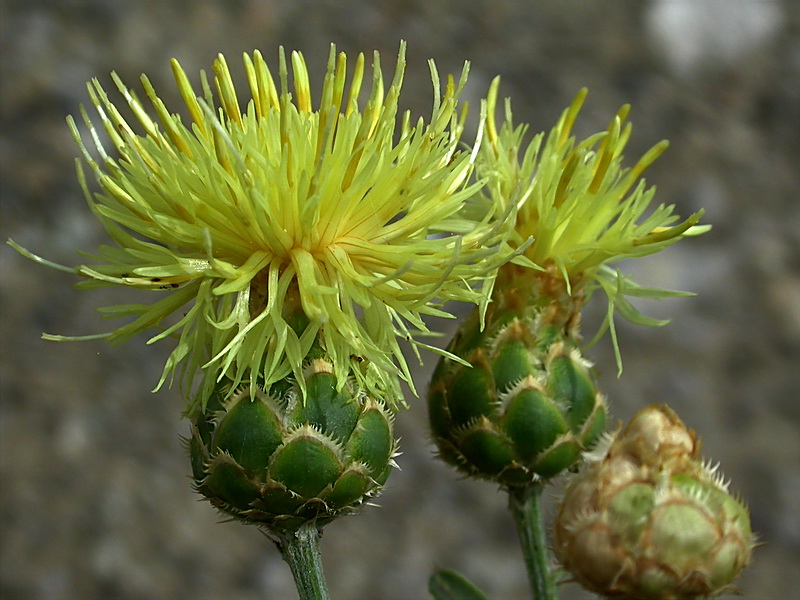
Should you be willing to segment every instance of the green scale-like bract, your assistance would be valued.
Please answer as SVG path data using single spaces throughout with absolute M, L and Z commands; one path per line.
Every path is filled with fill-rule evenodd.
M 509 265 L 501 275 L 486 316 L 486 326 L 482 331 L 476 310 L 464 324 L 447 349 L 471 365 L 466 366 L 444 357 L 434 373 L 429 393 L 429 414 L 433 437 L 443 459 L 469 475 L 491 479 L 507 486 L 523 486 L 542 478 L 553 477 L 576 463 L 583 451 L 593 446 L 605 428 L 606 409 L 601 394 L 597 391 L 588 361 L 582 358 L 575 340 L 575 315 L 561 306 L 574 306 L 568 298 L 562 304 L 551 296 L 538 297 L 544 280 L 538 274 Z
M 259 389 L 252 396 L 247 388 L 224 400 L 225 390 L 221 386 L 210 401 L 206 411 L 194 418 L 190 446 L 193 473 L 198 491 L 220 510 L 242 520 L 260 525 L 277 534 L 295 530 L 310 520 L 321 526 L 337 517 L 352 511 L 379 492 L 392 469 L 396 446 L 393 434 L 393 416 L 382 403 L 372 398 L 349 392 L 347 385 L 339 392 L 329 363 L 323 359 L 314 359 L 306 370 L 304 400 L 296 383 L 286 380 L 273 386 L 269 393 Z

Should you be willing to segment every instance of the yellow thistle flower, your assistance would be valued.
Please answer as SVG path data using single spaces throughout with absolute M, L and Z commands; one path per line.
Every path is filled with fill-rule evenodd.
M 101 247 L 93 258 L 100 264 L 60 267 L 10 243 L 29 258 L 88 278 L 80 288 L 117 285 L 155 291 L 164 296 L 152 304 L 113 306 L 102 310 L 111 317 L 136 317 L 132 322 L 104 335 L 81 337 L 45 336 L 54 340 L 98 339 L 120 342 L 146 330 L 161 329 L 148 343 L 174 336 L 178 343 L 167 361 L 159 386 L 179 373 L 189 388 L 198 370 L 205 372 L 198 397 L 205 403 L 216 382 L 227 376 L 233 383 L 267 386 L 290 375 L 303 383 L 303 361 L 317 340 L 332 362 L 340 385 L 354 377 L 361 388 L 391 402 L 401 399 L 398 377 L 412 382 L 396 336 L 423 347 L 412 335 L 429 333 L 422 315 L 450 316 L 439 308 L 446 300 L 480 301 L 473 281 L 497 267 L 495 231 L 480 226 L 463 235 L 434 235 L 446 220 L 457 223 L 457 213 L 481 185 L 470 181 L 476 152 L 458 149 L 466 112 L 457 105 L 467 74 L 467 64 L 458 81 L 449 76 L 443 96 L 434 63 L 430 63 L 434 92 L 430 122 L 399 114 L 398 102 L 405 64 L 405 44 L 401 44 L 394 78 L 385 92 L 378 52 L 374 56 L 371 92 L 363 109 L 359 103 L 366 60 L 359 54 L 347 86 L 347 57 L 331 48 L 318 107 L 313 108 L 307 68 L 302 54 L 280 52 L 277 84 L 259 51 L 243 57 L 251 97 L 242 111 L 224 56 L 215 60 L 213 83 L 201 72 L 202 95 L 198 96 L 176 60 L 171 63 L 191 124 L 168 110 L 145 75 L 140 79 L 156 117 L 150 117 L 142 102 L 112 73 L 112 78 L 138 123 L 127 122 L 96 79 L 88 84 L 89 96 L 117 156 L 104 149 L 101 135 L 82 107 L 80 111 L 100 160 L 91 155 L 72 117 L 68 125 L 102 191 L 91 194 L 79 160 L 78 176 L 91 208 L 116 245 Z
M 480 208 L 482 214 L 491 213 L 507 223 L 509 244 L 516 248 L 533 237 L 523 255 L 529 266 L 548 272 L 561 282 L 567 293 L 585 300 L 597 289 L 602 289 L 609 301 L 606 318 L 594 341 L 610 328 L 618 365 L 620 360 L 613 318 L 615 312 L 636 323 L 661 326 L 667 322 L 644 317 L 625 296 L 656 298 L 690 294 L 641 287 L 608 265 L 623 259 L 641 257 L 660 251 L 685 236 L 703 233 L 709 226 L 698 226 L 702 210 L 679 223 L 673 206 L 660 205 L 648 213 L 655 191 L 640 178 L 643 173 L 669 145 L 664 140 L 646 152 L 632 168 L 622 167 L 622 153 L 631 135 L 631 125 L 625 122 L 629 111 L 628 105 L 622 107 L 606 130 L 578 143 L 570 133 L 587 93 L 582 89 L 548 135 L 539 133 L 524 147 L 523 142 L 528 126 L 514 126 L 509 100 L 505 104 L 505 119 L 498 131 L 495 118 L 499 81 L 499 77 L 492 82 L 486 102 L 485 137 L 478 157 L 476 172 L 489 183 L 475 196 L 472 209 Z

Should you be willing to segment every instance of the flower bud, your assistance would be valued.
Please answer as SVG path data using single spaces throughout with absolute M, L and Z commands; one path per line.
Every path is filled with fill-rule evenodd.
M 653 405 L 640 411 L 622 432 L 610 440 L 607 451 L 593 456 L 585 469 L 575 476 L 566 491 L 555 525 L 555 553 L 566 569 L 585 587 L 603 596 L 656 600 L 687 599 L 712 595 L 724 591 L 748 563 L 754 545 L 747 508 L 729 492 L 720 475 L 698 459 L 699 443 L 674 412 L 666 406 Z
M 195 415 L 189 447 L 197 490 L 219 509 L 239 519 L 261 525 L 274 532 L 291 531 L 313 519 L 320 527 L 340 515 L 351 512 L 368 498 L 376 495 L 389 475 L 397 446 L 392 434 L 394 419 L 381 402 L 365 396 L 352 394 L 347 386 L 338 391 L 331 364 L 323 359 L 314 359 L 306 370 L 304 401 L 296 383 L 285 380 L 273 386 L 269 393 L 258 388 L 252 396 L 247 388 L 235 393 L 224 402 L 225 390 L 220 386 L 205 411 Z

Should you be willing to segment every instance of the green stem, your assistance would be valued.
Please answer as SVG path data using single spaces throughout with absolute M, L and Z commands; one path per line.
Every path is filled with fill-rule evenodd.
M 547 543 L 543 521 L 540 501 L 542 492 L 544 488 L 544 484 L 532 484 L 527 487 L 509 488 L 509 508 L 513 516 L 516 525 L 529 578 L 533 600 L 558 600 L 556 583 L 551 570 L 550 552 Z
M 284 559 L 289 565 L 293 575 L 298 592 L 300 600 L 329 600 L 329 596 L 323 570 L 319 546 L 320 531 L 312 521 L 304 524 L 295 532 L 287 532 L 280 537 L 279 548 Z

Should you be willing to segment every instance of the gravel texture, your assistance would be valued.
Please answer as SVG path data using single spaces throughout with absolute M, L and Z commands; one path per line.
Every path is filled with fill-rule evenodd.
M 539 130 L 549 128 L 580 86 L 591 90 L 577 129 L 580 135 L 601 129 L 622 103 L 631 102 L 634 134 L 628 153 L 630 160 L 664 137 L 672 147 L 648 172 L 662 203 L 675 203 L 683 216 L 705 206 L 711 233 L 625 267 L 644 283 L 697 292 L 698 296 L 645 306 L 649 314 L 674 320 L 664 330 L 619 325 L 625 370 L 618 379 L 607 339 L 591 350 L 616 419 L 627 419 L 645 403 L 668 402 L 704 439 L 704 453 L 721 466 L 752 509 L 753 524 L 764 544 L 739 582 L 745 599 L 800 598 L 800 197 L 800 3 L 749 0 L 619 2 L 495 0 L 204 1 L 10 0 L 1 3 L 0 180 L 2 187 L 2 234 L 55 261 L 75 265 L 75 249 L 91 250 L 105 239 L 86 207 L 74 175 L 75 149 L 63 119 L 87 101 L 84 82 L 95 75 L 109 86 L 111 69 L 132 85 L 146 71 L 169 106 L 178 106 L 167 60 L 175 55 L 192 75 L 223 51 L 242 82 L 241 52 L 259 48 L 273 61 L 279 44 L 303 51 L 318 83 L 330 41 L 346 52 L 380 50 L 389 67 L 401 38 L 410 42 L 405 104 L 420 115 L 431 109 L 426 60 L 433 56 L 442 72 L 459 71 L 465 58 L 473 62 L 468 97 L 477 100 L 495 74 L 503 75 L 502 95 L 512 96 L 516 118 Z M 2 246 L 0 403 L 0 596 L 5 600 L 191 600 L 293 598 L 289 572 L 267 538 L 238 524 L 225 522 L 190 490 L 188 462 L 178 438 L 187 431 L 177 390 L 150 394 L 168 349 L 139 339 L 117 349 L 98 342 L 64 345 L 40 341 L 40 331 L 80 335 L 104 330 L 94 308 L 131 298 L 118 292 L 75 292 L 70 276 L 34 265 Z M 377 507 L 327 527 L 322 545 L 332 596 L 344 600 L 413 600 L 426 597 L 425 581 L 433 567 L 459 568 L 496 599 L 526 598 L 526 579 L 503 496 L 489 483 L 463 481 L 435 459 L 426 432 L 424 401 L 414 401 L 398 419 L 404 455 Z M 436 359 L 414 374 L 422 390 Z M 564 598 L 590 598 L 575 585 L 566 585 Z M 587 314 L 587 330 L 597 323 L 601 302 Z

